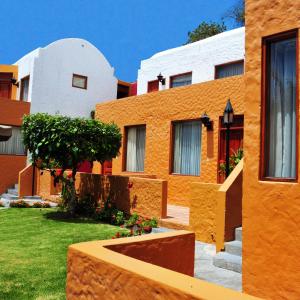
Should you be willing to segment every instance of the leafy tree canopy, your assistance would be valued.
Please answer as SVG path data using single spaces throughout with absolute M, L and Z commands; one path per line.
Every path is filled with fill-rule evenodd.
M 208 22 L 210 23 L 203 21 L 198 27 L 191 32 L 188 32 L 188 39 L 186 43 L 187 44 L 191 43 L 207 38 L 225 31 L 227 29 L 224 23 Z
M 121 136 L 120 129 L 114 124 L 106 124 L 96 120 L 79 118 L 71 118 L 57 115 L 53 116 L 46 114 L 39 113 L 30 115 L 24 117 L 23 121 L 22 130 L 24 143 L 32 155 L 33 164 L 42 161 L 43 167 L 51 169 L 54 166 L 64 169 L 71 169 L 76 172 L 78 164 L 85 160 L 102 162 L 113 158 L 117 156 L 121 145 Z
M 245 0 L 238 0 L 236 4 L 226 13 L 224 17 L 232 19 L 237 26 L 244 26 L 245 24 Z

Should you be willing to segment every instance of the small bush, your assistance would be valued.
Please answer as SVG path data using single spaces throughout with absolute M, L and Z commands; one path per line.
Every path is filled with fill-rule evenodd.
M 79 198 L 78 197 L 76 208 L 76 214 L 84 216 L 91 216 L 95 213 L 96 205 L 95 201 L 91 195 L 86 195 L 86 196 Z
M 22 200 L 17 200 L 19 201 L 14 201 L 10 202 L 10 207 L 15 208 L 29 208 L 30 206 L 29 204 Z
M 32 207 L 35 208 L 51 208 L 50 204 L 46 202 L 36 202 L 34 203 L 33 203 Z

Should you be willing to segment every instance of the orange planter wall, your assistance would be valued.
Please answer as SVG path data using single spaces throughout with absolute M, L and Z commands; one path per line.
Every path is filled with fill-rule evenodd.
M 263 0 L 246 0 L 246 82 L 245 127 L 245 151 L 243 207 L 243 288 L 245 292 L 269 299 L 300 299 L 300 262 L 299 258 L 300 238 L 300 187 L 299 183 L 286 183 L 259 181 L 260 137 L 261 89 L 262 38 L 271 35 L 300 27 L 300 2 L 292 0 L 277 1 Z
M 121 129 L 124 135 L 124 126 L 142 124 L 146 124 L 145 173 L 156 175 L 157 177 L 168 181 L 168 202 L 175 204 L 190 205 L 189 195 L 192 182 L 196 182 L 217 183 L 218 136 L 219 116 L 223 115 L 224 108 L 226 104 L 227 99 L 230 98 L 236 114 L 243 114 L 244 110 L 244 95 L 245 89 L 243 76 L 237 76 L 228 78 L 197 84 L 191 86 L 171 89 L 118 100 L 96 105 L 96 119 L 106 122 L 115 122 Z M 171 155 L 171 121 L 194 119 L 199 118 L 206 111 L 214 123 L 214 130 L 209 133 L 203 125 L 202 132 L 201 176 L 187 176 L 173 175 L 169 174 L 169 167 Z M 121 154 L 118 158 L 113 160 L 113 174 L 127 173 L 122 171 L 123 149 L 120 149 Z
M 103 299 L 107 300 L 124 299 L 132 300 L 139 299 L 164 299 L 173 300 L 177 299 L 192 300 L 215 300 L 219 299 L 242 300 L 253 300 L 257 298 L 212 284 L 192 277 L 194 264 L 193 260 L 194 254 L 194 234 L 184 231 L 178 231 L 169 233 L 153 234 L 136 237 L 102 241 L 96 241 L 71 245 L 68 251 L 66 294 L 67 300 L 84 299 Z

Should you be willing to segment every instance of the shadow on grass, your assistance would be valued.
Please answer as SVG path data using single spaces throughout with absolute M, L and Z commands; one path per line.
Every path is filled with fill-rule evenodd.
M 69 214 L 69 213 L 61 211 L 54 211 L 50 212 L 46 212 L 48 213 L 44 214 L 44 218 L 56 221 L 70 223 L 82 223 L 99 224 L 103 224 L 110 225 L 107 223 L 103 223 L 105 222 L 98 221 L 89 217 L 75 216 Z

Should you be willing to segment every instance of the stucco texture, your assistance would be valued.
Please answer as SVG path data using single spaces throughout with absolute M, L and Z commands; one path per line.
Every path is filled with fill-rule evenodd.
M 300 299 L 300 262 L 299 258 L 300 238 L 300 189 L 299 182 L 293 183 L 286 183 L 259 181 L 260 139 L 261 89 L 262 37 L 286 31 L 300 27 L 300 2 L 292 0 L 279 1 L 259 0 L 246 0 L 246 83 L 245 128 L 245 156 L 243 192 L 243 290 L 248 293 L 268 299 Z
M 216 215 L 218 195 L 218 191 L 221 185 L 217 184 L 201 183 L 193 183 L 191 187 L 191 192 L 190 221 L 190 230 L 194 231 L 196 235 L 196 239 L 202 241 L 202 242 L 213 243 L 216 241 L 216 226 L 217 220 Z
M 221 299 L 242 300 L 258 299 L 247 295 L 199 280 L 187 275 L 192 273 L 194 264 L 193 260 L 194 254 L 194 233 L 179 231 L 175 233 L 166 233 L 104 241 L 97 241 L 72 245 L 68 249 L 67 275 L 66 294 L 68 300 L 77 299 L 126 299 L 130 300 L 139 299 L 196 299 L 217 300 Z
M 152 217 L 161 218 L 166 217 L 167 209 L 167 182 L 163 180 L 150 178 L 144 178 L 121 176 L 105 176 L 96 174 L 82 173 L 77 173 L 75 182 L 76 190 L 80 197 L 91 195 L 96 202 L 100 203 L 109 199 L 119 209 L 128 214 L 135 212 L 145 217 Z M 44 170 L 42 176 L 39 171 L 37 178 L 37 193 L 44 199 L 54 201 L 60 191 L 60 186 L 54 187 L 53 178 L 48 170 Z
M 155 175 L 158 179 L 168 180 L 168 201 L 169 203 L 189 206 L 190 202 L 189 195 L 192 182 L 196 182 L 217 183 L 218 133 L 219 116 L 222 116 L 227 99 L 230 98 L 236 114 L 243 114 L 244 110 L 244 80 L 243 76 L 234 76 L 236 77 L 227 78 L 189 86 L 171 89 L 104 103 L 96 105 L 96 119 L 106 122 L 114 122 L 121 128 L 123 135 L 125 131 L 124 126 L 146 124 L 145 173 Z M 200 176 L 188 176 L 174 175 L 170 174 L 170 164 L 172 147 L 171 142 L 171 127 L 172 121 L 198 119 L 205 111 L 213 121 L 214 125 L 213 131 L 208 131 L 202 125 L 202 134 L 201 167 Z M 123 148 L 121 148 L 119 157 L 113 160 L 113 174 L 127 174 L 122 170 L 123 152 Z

